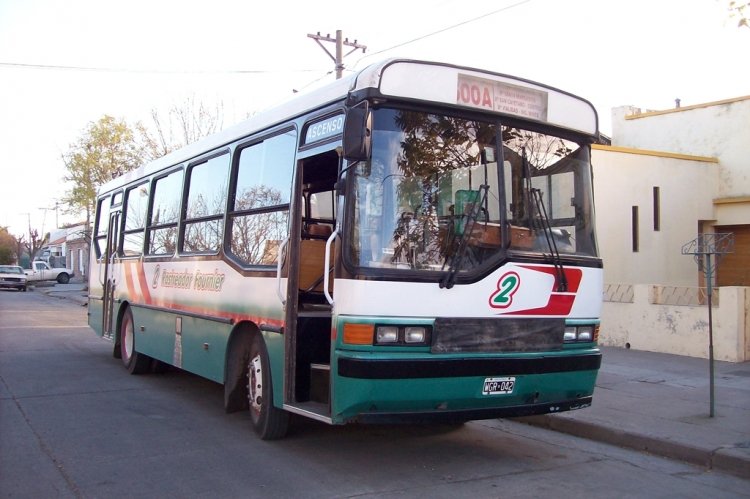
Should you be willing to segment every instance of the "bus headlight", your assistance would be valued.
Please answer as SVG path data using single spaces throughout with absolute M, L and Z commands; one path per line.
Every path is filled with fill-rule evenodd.
M 599 325 L 582 325 L 580 326 L 566 326 L 564 332 L 564 343 L 572 343 L 576 342 L 585 343 L 596 342 L 598 339 L 598 333 Z
M 576 341 L 577 336 L 576 331 L 577 328 L 574 326 L 567 326 L 565 327 L 564 336 L 564 342 L 572 342 Z
M 405 343 L 425 343 L 427 335 L 425 327 L 417 327 L 411 326 L 405 328 L 404 339 Z
M 593 326 L 581 326 L 578 329 L 577 341 L 582 342 L 589 342 L 593 341 Z
M 376 329 L 376 344 L 388 344 L 397 343 L 399 340 L 399 328 L 395 326 L 378 326 Z
M 428 344 L 430 340 L 430 332 L 431 328 L 428 326 L 387 325 L 375 325 L 374 341 L 374 345 L 387 345 L 398 346 L 402 345 L 417 346 L 424 346 Z

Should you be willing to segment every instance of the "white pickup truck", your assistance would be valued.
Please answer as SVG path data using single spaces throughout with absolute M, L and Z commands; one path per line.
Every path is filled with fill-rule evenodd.
M 40 281 L 56 281 L 61 284 L 67 284 L 74 275 L 74 270 L 61 267 L 50 267 L 46 262 L 39 260 L 32 261 L 32 269 L 24 269 L 29 283 Z

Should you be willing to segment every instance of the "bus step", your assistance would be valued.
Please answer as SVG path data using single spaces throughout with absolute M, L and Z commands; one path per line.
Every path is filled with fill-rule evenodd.
M 321 364 L 313 363 L 309 366 L 311 367 L 310 390 L 310 401 L 321 403 L 327 405 L 329 401 L 330 373 L 330 364 Z
M 323 318 L 332 316 L 330 309 L 328 310 L 302 310 L 298 311 L 298 317 L 319 317 Z

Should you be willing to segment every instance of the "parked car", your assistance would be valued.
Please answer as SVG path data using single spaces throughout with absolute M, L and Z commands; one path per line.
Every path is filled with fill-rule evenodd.
M 15 289 L 19 291 L 27 291 L 27 277 L 23 270 L 20 266 L 10 265 L 0 265 L 0 288 L 8 288 Z
M 32 268 L 25 270 L 25 273 L 28 281 L 56 281 L 61 284 L 67 284 L 74 275 L 74 270 L 63 267 L 51 267 L 44 261 L 36 260 L 32 262 Z

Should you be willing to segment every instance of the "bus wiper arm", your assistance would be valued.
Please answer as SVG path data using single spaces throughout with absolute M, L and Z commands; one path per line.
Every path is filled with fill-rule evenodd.
M 462 265 L 468 243 L 479 213 L 484 205 L 489 187 L 487 184 L 479 185 L 479 193 L 475 202 L 471 203 L 470 208 L 465 215 L 466 220 L 462 228 L 463 229 L 455 252 L 447 256 L 443 265 L 440 271 L 445 271 L 447 265 L 448 269 L 439 284 L 440 288 L 451 289 L 455 283 L 456 275 Z M 447 247 L 452 249 L 455 238 L 455 232 Z
M 558 285 L 557 292 L 567 292 L 568 286 L 567 278 L 565 274 L 558 249 L 545 207 L 540 189 L 532 188 L 531 193 L 532 197 L 547 244 L 550 251 L 557 278 Z

